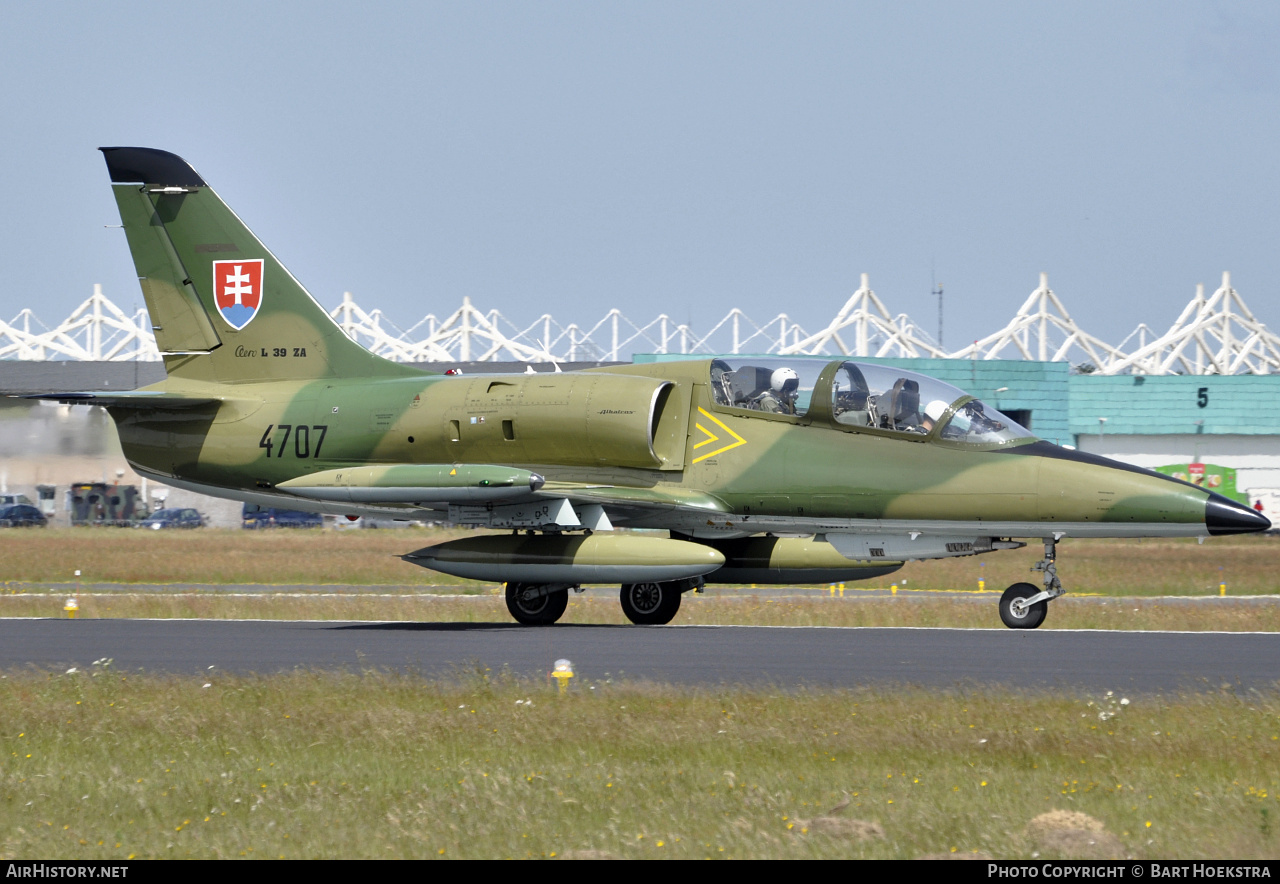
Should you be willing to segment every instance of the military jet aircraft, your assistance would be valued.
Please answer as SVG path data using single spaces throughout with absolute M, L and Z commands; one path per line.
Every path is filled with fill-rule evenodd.
M 971 555 L 1043 542 L 1043 588 L 1020 582 L 1005 590 L 998 607 L 1006 626 L 1034 629 L 1064 590 L 1056 570 L 1056 544 L 1064 537 L 1180 537 L 1256 532 L 1271 526 L 1263 515 L 1201 487 L 1043 441 L 989 405 L 945 383 L 904 370 L 843 359 L 825 361 L 736 358 L 609 367 L 579 372 L 450 377 L 381 359 L 350 339 L 183 158 L 154 148 L 108 147 L 103 152 L 168 379 L 130 393 L 64 394 L 49 398 L 104 406 L 115 421 L 125 454 L 137 473 L 166 484 L 271 507 L 355 515 L 444 518 L 453 523 L 511 530 L 442 543 L 404 555 L 405 561 L 448 574 L 505 583 L 508 609 L 521 624 L 553 624 L 581 584 L 620 583 L 622 608 L 635 624 L 666 624 L 678 611 L 682 593 L 713 583 L 786 584 L 859 580 L 891 573 L 905 561 Z

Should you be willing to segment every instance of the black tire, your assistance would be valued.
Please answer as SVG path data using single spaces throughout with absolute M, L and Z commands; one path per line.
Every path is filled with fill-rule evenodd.
M 537 585 L 522 583 L 507 583 L 505 594 L 507 607 L 514 619 L 521 624 L 534 626 L 554 624 L 563 614 L 567 606 L 568 596 L 568 589 L 557 590 L 530 600 L 522 599 L 523 592 Z
M 624 613 L 631 622 L 640 625 L 666 625 L 677 615 L 681 600 L 681 582 L 656 583 L 651 582 L 622 585 L 620 595 L 621 605 Z
M 1007 588 L 1002 595 L 999 605 L 1000 616 L 1005 626 L 1014 629 L 1033 629 L 1041 625 L 1047 613 L 1048 602 L 1043 600 L 1032 605 L 1024 610 L 1021 616 L 1016 615 L 1012 607 L 1013 600 L 1029 598 L 1039 593 L 1040 589 L 1029 583 L 1016 583 Z

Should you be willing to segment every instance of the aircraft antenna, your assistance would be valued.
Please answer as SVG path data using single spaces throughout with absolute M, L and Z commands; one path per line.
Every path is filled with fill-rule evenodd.
M 939 350 L 944 347 L 943 340 L 943 286 L 940 284 L 935 284 L 932 293 L 938 299 L 938 334 L 937 338 Z
M 931 294 L 938 299 L 938 328 L 937 343 L 939 350 L 943 349 L 943 287 L 936 282 L 935 262 L 931 259 Z

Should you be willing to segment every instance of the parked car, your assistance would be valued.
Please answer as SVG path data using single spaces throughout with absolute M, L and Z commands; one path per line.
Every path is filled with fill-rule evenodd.
M 47 527 L 47 519 L 36 507 L 28 504 L 11 504 L 0 508 L 0 527 Z
M 173 528 L 198 528 L 206 525 L 203 517 L 197 510 L 190 508 L 165 508 L 157 511 L 147 518 L 137 523 L 138 527 L 147 528 L 155 530 Z
M 323 518 L 320 514 L 291 510 L 271 508 L 260 508 L 250 504 L 245 504 L 242 514 L 244 528 L 253 529 L 279 527 L 284 528 L 318 528 L 323 526 Z

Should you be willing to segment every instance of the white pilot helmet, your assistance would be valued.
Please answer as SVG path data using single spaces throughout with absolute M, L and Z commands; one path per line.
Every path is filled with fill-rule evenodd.
M 941 400 L 934 400 L 929 402 L 925 409 L 925 413 L 928 418 L 937 423 L 943 415 L 949 404 Z
M 775 370 L 772 374 L 770 384 L 773 391 L 783 394 L 793 394 L 797 391 L 799 382 L 797 373 L 789 367 L 784 367 Z

